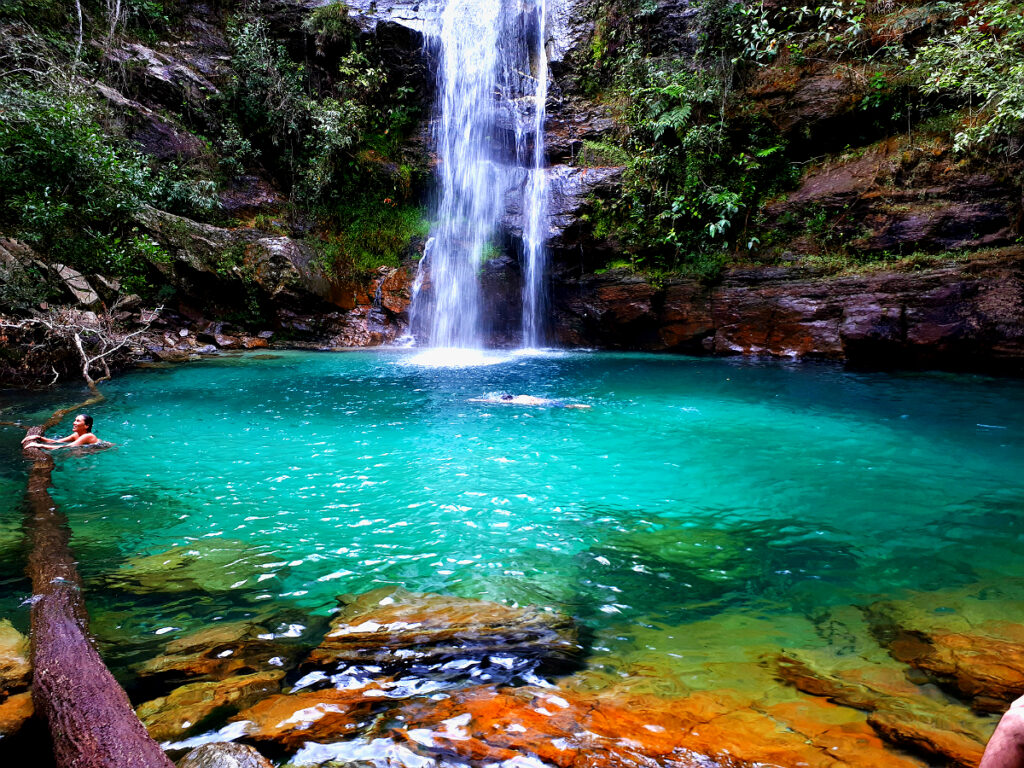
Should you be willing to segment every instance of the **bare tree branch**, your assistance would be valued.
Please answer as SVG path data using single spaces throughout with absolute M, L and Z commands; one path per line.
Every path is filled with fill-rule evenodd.
M 0 318 L 0 328 L 17 329 L 41 328 L 47 331 L 47 344 L 71 349 L 76 353 L 82 377 L 90 389 L 95 392 L 95 384 L 111 377 L 110 362 L 135 339 L 148 331 L 152 322 L 164 308 L 160 306 L 148 314 L 150 320 L 141 327 L 129 332 L 118 328 L 113 316 L 120 304 L 116 301 L 105 314 L 99 315 L 66 308 L 49 310 L 45 313 L 12 321 Z M 59 373 L 51 366 L 55 374 L 51 386 L 56 383 Z

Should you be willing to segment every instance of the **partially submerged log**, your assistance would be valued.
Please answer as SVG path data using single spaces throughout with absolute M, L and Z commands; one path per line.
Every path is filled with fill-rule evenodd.
M 46 451 L 31 447 L 23 452 L 34 461 L 29 475 L 27 497 L 29 505 L 27 527 L 31 543 L 28 570 L 33 589 L 31 622 L 33 673 L 32 694 L 36 710 L 47 720 L 52 739 L 57 768 L 173 768 L 173 764 L 150 736 L 134 712 L 129 699 L 101 659 L 88 634 L 88 619 L 76 564 L 69 545 L 70 533 L 65 516 L 59 511 L 49 492 L 53 461 Z M 28 435 L 41 435 L 45 428 L 33 426 Z

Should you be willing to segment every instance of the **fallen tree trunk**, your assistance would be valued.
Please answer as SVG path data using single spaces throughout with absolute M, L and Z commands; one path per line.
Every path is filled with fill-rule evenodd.
M 35 708 L 48 722 L 57 768 L 173 768 L 173 764 L 147 732 L 135 714 L 128 697 L 107 668 L 88 635 L 88 619 L 76 564 L 69 545 L 70 532 L 65 515 L 58 510 L 49 492 L 53 460 L 46 450 L 28 447 L 23 453 L 33 460 L 27 487 L 28 511 L 27 527 L 31 545 L 28 567 L 33 589 L 31 621 L 33 675 L 32 694 Z M 45 427 L 32 427 L 28 435 L 42 435 Z

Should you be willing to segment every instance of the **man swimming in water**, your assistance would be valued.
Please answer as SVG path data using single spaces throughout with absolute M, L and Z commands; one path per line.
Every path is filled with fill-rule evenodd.
M 581 409 L 588 409 L 592 406 L 581 404 L 566 403 L 563 401 L 538 397 L 529 395 L 512 395 L 507 393 L 497 397 L 472 398 L 469 402 L 478 402 L 498 404 L 506 404 L 530 406 L 553 407 Z
M 26 436 L 22 442 L 22 448 L 40 448 L 48 450 L 93 445 L 101 442 L 92 432 L 93 418 L 85 414 L 79 414 L 74 421 L 72 433 L 64 438 L 53 439 L 42 436 Z

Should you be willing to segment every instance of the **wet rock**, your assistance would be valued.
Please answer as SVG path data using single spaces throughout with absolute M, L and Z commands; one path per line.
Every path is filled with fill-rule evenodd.
M 428 14 L 434 9 L 420 0 L 353 0 L 347 3 L 351 14 L 362 29 L 367 32 L 375 32 L 379 24 L 394 24 L 421 33 L 426 29 Z
M 663 717 L 668 713 L 632 712 L 596 698 L 583 698 L 558 690 L 519 688 L 500 691 L 480 688 L 456 694 L 440 702 L 403 710 L 406 719 L 398 733 L 421 747 L 453 753 L 465 760 L 491 762 L 512 761 L 530 754 L 546 764 L 567 768 L 571 766 L 633 766 L 649 764 L 694 768 L 708 759 L 688 749 L 677 718 Z M 671 730 L 658 720 L 673 720 Z
M 6 691 L 16 690 L 27 686 L 31 672 L 29 640 L 15 628 L 8 619 L 0 619 L 0 696 Z
M 247 745 L 230 742 L 215 742 L 197 747 L 184 756 L 177 764 L 177 768 L 273 768 L 273 764 L 252 747 Z
M 282 236 L 270 237 L 254 229 L 228 229 L 198 222 L 151 208 L 145 208 L 136 214 L 136 221 L 174 257 L 172 264 L 155 263 L 154 267 L 161 270 L 167 279 L 189 295 L 206 299 L 214 309 L 243 301 L 255 287 L 281 320 L 284 312 L 302 311 L 322 325 L 330 304 L 349 310 L 355 305 L 345 302 L 345 289 L 326 274 L 313 248 L 302 241 Z
M 121 47 L 106 51 L 107 60 L 128 75 L 126 86 L 131 98 L 148 106 L 158 109 L 162 106 L 178 109 L 185 107 L 196 113 L 203 113 L 207 98 L 218 93 L 218 89 L 208 77 L 190 66 L 188 62 L 178 58 L 167 51 L 157 51 L 137 43 L 127 43 Z
M 562 98 L 551 99 L 546 112 L 545 133 L 545 152 L 552 163 L 571 163 L 581 152 L 584 141 L 602 141 L 611 139 L 617 128 L 617 124 L 608 106 L 591 102 L 578 97 L 568 95 Z
M 887 740 L 910 751 L 941 759 L 943 765 L 973 768 L 979 764 L 984 751 L 985 741 L 979 741 L 976 734 L 966 734 L 951 726 L 950 721 L 919 718 L 900 711 L 873 712 L 869 718 L 869 724 Z
M 30 681 L 31 671 L 29 639 L 14 628 L 8 619 L 0 619 L 0 738 L 16 733 L 33 713 L 31 693 L 25 690 Z
M 396 317 L 406 317 L 411 303 L 411 288 L 412 282 L 408 266 L 403 266 L 398 268 L 382 267 L 378 270 L 377 275 L 371 282 L 368 291 L 372 297 L 372 302 Z
M 261 565 L 274 561 L 274 556 L 245 542 L 227 539 L 203 539 L 156 554 L 130 558 L 121 568 L 106 575 L 104 581 L 109 586 L 140 594 L 166 592 L 175 593 L 192 591 L 211 592 L 223 592 L 239 588 L 258 575 L 275 571 L 262 569 Z
M 581 216 L 589 210 L 594 196 L 608 197 L 617 194 L 624 168 L 618 167 L 603 167 L 581 168 L 560 165 L 547 169 L 549 190 L 548 213 L 548 247 L 554 250 L 570 250 L 580 245 L 586 237 L 581 228 Z M 521 173 L 517 182 L 507 191 L 505 208 L 501 222 L 502 227 L 514 238 L 521 238 L 523 222 L 520 207 L 522 196 L 521 186 L 527 182 L 526 173 Z
M 194 358 L 191 349 L 161 348 L 153 348 L 151 351 L 154 357 L 158 360 L 165 363 L 175 363 L 186 362 Z
M 828 635 L 832 642 L 824 648 L 790 649 L 775 660 L 779 677 L 803 692 L 869 713 L 868 723 L 882 738 L 898 747 L 932 758 L 940 758 L 944 764 L 970 767 L 976 764 L 995 724 L 994 719 L 975 716 L 966 707 L 937 695 L 934 687 L 921 685 L 925 680 L 911 679 L 910 670 L 887 652 L 872 635 L 873 628 L 858 610 L 849 607 L 832 609 L 817 619 L 819 631 Z
M 955 690 L 958 695 L 972 702 L 973 706 L 980 711 L 1001 712 L 1006 708 L 1006 704 L 1024 694 L 1024 648 L 1018 640 L 1010 641 L 981 634 L 967 634 L 902 630 L 890 641 L 889 646 L 894 657 L 928 674 L 938 682 Z
M 557 75 L 565 70 L 563 64 L 577 52 L 589 45 L 595 24 L 588 13 L 588 6 L 585 0 L 564 0 L 563 2 L 555 3 L 548 8 L 550 19 L 548 25 L 548 47 L 549 63 Z
M 554 292 L 555 327 L 561 344 L 716 354 L 755 354 L 946 367 L 982 367 L 1024 369 L 1024 248 L 1007 248 L 963 262 L 940 263 L 929 269 L 827 278 L 804 269 L 785 267 L 736 268 L 727 272 L 716 286 L 701 285 L 697 280 L 673 279 L 658 285 L 623 271 L 559 281 Z
M 262 674 L 274 675 L 278 669 L 288 667 L 296 653 L 296 646 L 283 644 L 265 627 L 247 622 L 219 623 L 171 641 L 162 654 L 137 667 L 137 674 L 144 679 L 156 678 L 182 681 L 199 679 L 221 681 L 235 675 L 248 675 L 258 671 Z
M 392 725 L 393 736 L 440 754 L 453 753 L 469 761 L 495 762 L 533 757 L 546 764 L 569 768 L 658 765 L 685 768 L 704 766 L 804 765 L 819 768 L 840 764 L 917 768 L 918 762 L 886 752 L 882 743 L 857 712 L 821 702 L 811 702 L 803 708 L 777 706 L 762 712 L 722 691 L 679 698 L 648 696 L 612 689 L 588 695 L 558 689 L 522 688 L 498 690 L 482 688 L 459 692 L 440 702 L 421 702 L 403 707 L 401 725 Z
M 9 696 L 5 699 L 0 700 L 0 738 L 11 736 L 19 731 L 24 724 L 35 712 L 30 691 Z
M 478 657 L 495 654 L 567 661 L 581 652 L 571 618 L 533 608 L 514 608 L 496 603 L 444 595 L 415 593 L 387 587 L 360 595 L 340 597 L 341 610 L 332 620 L 330 629 L 322 642 L 310 655 L 309 662 L 317 666 L 335 663 L 357 664 L 370 663 L 400 667 L 448 657 Z
M 258 176 L 252 175 L 244 175 L 233 178 L 219 194 L 221 204 L 225 211 L 237 217 L 253 216 L 259 213 L 277 211 L 286 203 L 286 199 L 266 180 Z
M 284 671 L 273 671 L 233 676 L 220 681 L 190 683 L 175 689 L 165 696 L 141 704 L 136 711 L 152 738 L 158 741 L 171 741 L 178 740 L 192 733 L 204 730 L 214 723 L 280 690 Z
M 926 139 L 909 147 L 902 138 L 889 138 L 857 152 L 848 152 L 830 161 L 812 166 L 798 188 L 764 207 L 771 227 L 778 232 L 797 231 L 800 235 L 790 245 L 799 252 L 814 252 L 840 240 L 861 252 L 886 252 L 937 251 L 1007 245 L 1014 242 L 1019 195 L 995 174 L 963 165 L 941 139 Z
M 885 681 L 887 666 L 871 665 L 834 670 L 815 669 L 791 655 L 778 659 L 780 676 L 803 691 L 851 707 L 872 713 L 867 722 L 884 738 L 897 746 L 943 759 L 943 763 L 971 768 L 977 764 L 994 724 L 970 715 L 966 710 L 926 697 L 918 687 L 909 683 L 903 674 Z
M 895 659 L 912 667 L 930 679 L 971 704 L 979 712 L 1001 713 L 1009 702 L 1024 694 L 1024 627 L 1007 621 L 997 608 L 994 613 L 988 601 L 974 598 L 968 589 L 961 592 L 944 592 L 920 595 L 915 601 L 885 601 L 871 605 L 867 612 L 872 629 Z
M 366 721 L 374 707 L 380 704 L 383 691 L 372 686 L 365 689 L 351 690 L 330 689 L 272 696 L 239 713 L 231 720 L 246 723 L 246 737 L 259 742 L 273 742 L 289 749 L 294 749 L 310 741 L 327 742 L 349 736 L 368 725 Z

